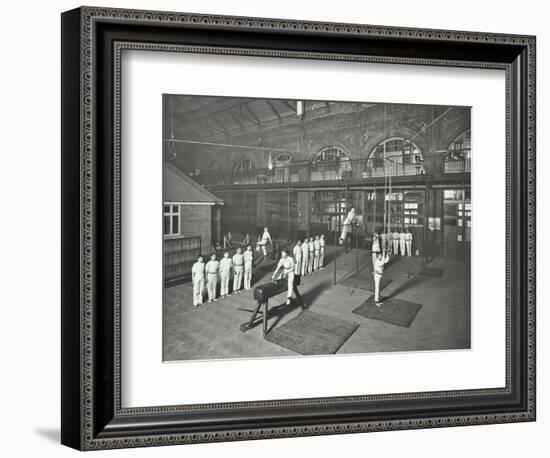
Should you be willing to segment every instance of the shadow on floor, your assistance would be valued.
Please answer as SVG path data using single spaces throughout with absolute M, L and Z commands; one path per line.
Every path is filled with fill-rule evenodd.
M 48 440 L 56 443 L 60 443 L 60 431 L 57 429 L 50 429 L 44 428 L 42 429 L 36 429 L 35 432 L 38 435 L 43 437 Z

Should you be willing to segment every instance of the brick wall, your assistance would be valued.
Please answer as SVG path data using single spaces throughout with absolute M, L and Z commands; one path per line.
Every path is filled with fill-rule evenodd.
M 181 205 L 181 219 L 180 230 L 182 236 L 201 236 L 202 253 L 209 253 L 211 249 L 211 212 L 212 206 L 206 205 Z

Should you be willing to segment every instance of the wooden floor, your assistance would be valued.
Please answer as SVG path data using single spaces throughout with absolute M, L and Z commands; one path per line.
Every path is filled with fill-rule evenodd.
M 470 276 L 469 265 L 465 262 L 445 259 L 432 261 L 429 266 L 443 268 L 444 272 L 441 278 L 419 275 L 423 260 L 415 257 L 409 258 L 393 257 L 386 268 L 385 277 L 393 279 L 382 292 L 382 297 L 389 296 L 422 304 L 422 308 L 409 328 L 402 327 L 363 317 L 351 312 L 374 293 L 366 290 L 334 284 L 334 267 L 332 247 L 328 247 L 328 263 L 323 270 L 302 278 L 302 283 L 299 290 L 309 310 L 356 323 L 360 326 L 338 351 L 338 353 L 354 353 L 456 349 L 470 348 Z M 225 300 L 203 305 L 196 309 L 192 307 L 192 285 L 188 283 L 164 289 L 164 361 L 267 357 L 293 355 L 297 354 L 263 339 L 261 324 L 244 333 L 239 331 L 239 326 L 250 318 L 250 313 L 241 309 L 252 309 L 255 305 L 251 291 L 244 291 Z M 353 251 L 337 256 L 336 269 L 337 281 L 356 271 L 359 258 L 359 269 L 372 270 L 370 253 L 361 250 L 357 253 Z M 301 311 L 299 305 L 276 308 L 284 303 L 286 298 L 283 294 L 270 299 L 269 329 L 273 328 L 297 316 Z M 271 272 L 267 271 L 253 280 L 257 284 L 270 280 Z

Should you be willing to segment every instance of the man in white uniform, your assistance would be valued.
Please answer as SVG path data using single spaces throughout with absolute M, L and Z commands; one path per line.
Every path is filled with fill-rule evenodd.
M 373 266 L 374 269 L 375 258 L 376 259 L 378 252 L 382 251 L 381 250 L 381 247 L 379 237 L 377 232 L 374 232 L 373 234 L 372 241 L 371 254 Z
M 405 256 L 406 236 L 405 232 L 402 229 L 401 232 L 399 234 L 400 248 L 401 256 Z
M 224 299 L 229 295 L 229 282 L 231 273 L 232 265 L 232 261 L 229 256 L 229 252 L 225 251 L 222 259 L 220 263 L 221 291 L 220 292 L 221 297 Z
M 248 291 L 251 289 L 251 283 L 253 268 L 253 260 L 254 256 L 251 245 L 248 245 L 246 250 L 243 255 L 244 265 L 244 289 Z
M 293 253 L 295 262 L 295 275 L 301 275 L 302 267 L 302 253 L 301 242 L 299 239 L 293 249 Z
M 309 255 L 309 247 L 308 238 L 306 237 L 301 247 L 302 249 L 302 263 L 301 270 L 302 276 L 303 276 L 307 275 L 308 271 Z
M 385 252 L 377 252 L 374 260 L 373 271 L 374 282 L 375 286 L 374 297 L 375 305 L 379 307 L 384 304 L 380 300 L 380 282 L 383 276 L 384 269 L 385 265 L 389 260 L 389 255 Z
M 272 244 L 272 240 L 267 227 L 264 227 L 264 231 L 262 235 L 260 244 L 261 244 L 263 254 L 264 258 L 267 257 L 267 252 L 266 247 L 268 242 Z
M 352 207 L 350 210 L 343 223 L 342 232 L 339 240 L 341 245 L 342 244 L 346 241 L 346 240 L 348 232 L 351 230 L 351 225 L 355 217 L 355 209 Z
M 217 302 L 216 295 L 217 283 L 219 274 L 220 264 L 216 258 L 216 254 L 214 252 L 211 256 L 210 261 L 207 262 L 205 269 L 206 270 L 207 282 L 208 302 L 211 303 L 214 301 Z
M 321 234 L 319 241 L 320 245 L 320 250 L 319 265 L 319 269 L 324 269 L 324 264 L 325 244 L 325 238 L 324 234 Z
M 399 245 L 400 235 L 396 228 L 392 235 L 393 250 L 392 254 L 394 255 L 398 255 L 399 253 Z
M 314 256 L 315 254 L 314 241 L 313 237 L 310 237 L 308 243 L 308 274 L 310 274 L 313 272 Z
M 197 307 L 203 303 L 203 294 L 205 282 L 205 270 L 204 259 L 202 255 L 197 256 L 197 261 L 192 267 L 192 272 L 193 294 L 193 306 Z
M 287 299 L 286 304 L 289 305 L 290 304 L 293 292 L 294 272 L 295 264 L 293 258 L 288 255 L 288 251 L 285 247 L 281 251 L 281 257 L 277 265 L 277 267 L 272 276 L 272 280 L 275 281 L 281 278 L 286 278 L 288 282 L 287 295 Z
M 318 234 L 316 237 L 315 235 L 314 246 L 314 255 L 313 270 L 316 271 L 319 269 L 320 251 L 320 240 Z
M 409 230 L 408 227 L 405 231 L 405 235 L 406 253 L 408 257 L 412 256 L 412 244 L 413 238 L 412 234 Z
M 233 293 L 239 294 L 240 289 L 243 275 L 244 257 L 242 253 L 242 249 L 239 247 L 236 252 L 232 259 L 234 273 L 233 284 Z

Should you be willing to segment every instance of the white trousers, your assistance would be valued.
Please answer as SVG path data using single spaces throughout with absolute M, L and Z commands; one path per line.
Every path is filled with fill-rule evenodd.
M 374 298 L 375 302 L 379 302 L 380 298 L 380 280 L 382 279 L 382 275 L 374 273 L 373 275 L 374 279 L 374 287 L 375 285 Z
M 293 292 L 294 272 L 292 271 L 287 274 L 288 287 L 287 290 L 287 298 L 292 298 Z
M 398 254 L 399 250 L 399 240 L 394 240 L 392 241 L 393 245 L 393 254 L 396 255 Z
M 243 275 L 243 266 L 234 266 L 233 288 L 233 292 L 240 290 L 241 288 L 242 279 Z
M 216 299 L 216 291 L 218 278 L 218 274 L 207 273 L 207 284 L 208 300 L 211 301 L 215 299 Z
M 340 239 L 345 242 L 348 233 L 351 225 L 349 224 L 344 224 L 342 229 L 342 233 L 341 234 Z
M 313 265 L 313 270 L 318 270 L 319 266 L 320 251 L 315 251 Z
M 412 241 L 408 240 L 407 242 L 406 240 L 406 248 L 407 256 L 412 256 Z
M 220 295 L 224 296 L 229 294 L 229 286 L 230 274 L 230 270 L 226 270 L 228 271 L 220 271 L 221 282 L 221 286 Z
M 308 262 L 308 268 L 307 270 L 308 274 L 313 272 L 314 256 L 314 252 L 309 251 Z
M 320 252 L 319 263 L 318 263 L 320 268 L 323 267 L 324 267 L 324 256 L 325 248 L 323 247 L 321 247 Z
M 252 269 L 252 263 L 245 263 L 244 270 L 244 288 L 247 290 L 251 289 Z
M 308 271 L 308 266 L 309 262 L 308 255 L 304 255 L 302 261 L 301 272 L 303 276 L 307 275 Z
M 204 277 L 200 278 L 196 278 L 193 282 L 193 306 L 199 305 L 202 304 L 203 300 L 203 294 L 205 283 Z
M 295 275 L 299 275 L 301 274 L 302 266 L 302 259 L 301 257 L 295 259 L 295 267 L 294 271 Z
M 405 254 L 405 241 L 403 240 L 404 241 L 400 241 L 400 246 L 401 256 L 405 256 L 406 252 Z

